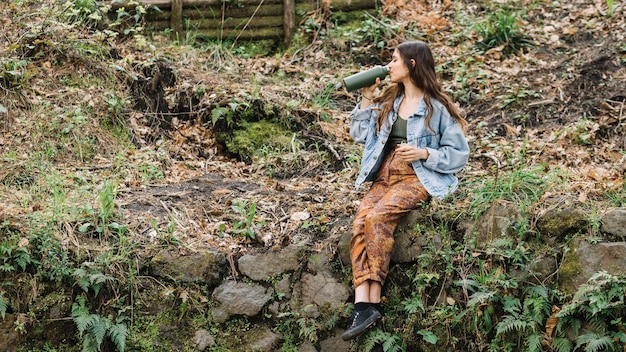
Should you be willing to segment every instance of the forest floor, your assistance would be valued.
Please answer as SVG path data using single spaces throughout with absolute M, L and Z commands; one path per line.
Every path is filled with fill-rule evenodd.
M 450 206 L 467 209 L 472 203 L 472 190 L 479 190 L 484 181 L 515 170 L 541 173 L 556 169 L 562 179 L 542 196 L 535 213 L 543 207 L 575 203 L 596 211 L 625 205 L 624 173 L 626 169 L 626 10 L 623 4 L 607 9 L 608 1 L 576 0 L 567 2 L 519 1 L 517 8 L 526 10 L 514 23 L 535 45 L 509 55 L 505 44 L 481 53 L 474 45 L 483 38 L 472 24 L 504 5 L 494 2 L 386 1 L 381 12 L 388 21 L 375 26 L 387 42 L 379 49 L 374 42 L 355 50 L 323 11 L 310 17 L 319 26 L 299 39 L 310 43 L 280 56 L 241 58 L 226 51 L 199 49 L 186 45 L 172 45 L 168 38 L 157 35 L 132 37 L 105 45 L 108 52 L 96 52 L 104 42 L 88 33 L 48 24 L 44 32 L 45 11 L 25 13 L 19 5 L 1 5 L 3 33 L 0 48 L 5 64 L 0 136 L 1 178 L 0 215 L 15 228 L 27 229 L 31 213 L 55 213 L 56 188 L 49 186 L 35 198 L 25 190 L 56 174 L 67 201 L 87 202 L 83 209 L 103 207 L 101 195 L 111 179 L 115 184 L 116 204 L 127 225 L 141 242 L 175 242 L 189 248 L 214 245 L 236 256 L 254 248 L 273 248 L 293 241 L 313 239 L 318 246 L 327 246 L 326 240 L 347 231 L 362 192 L 353 190 L 360 148 L 348 138 L 349 114 L 359 96 L 334 86 L 342 77 L 386 60 L 390 49 L 401 40 L 419 37 L 432 47 L 446 89 L 466 112 L 472 157 L 461 175 L 461 196 L 452 199 Z M 235 104 L 247 101 L 259 112 L 269 105 L 287 110 L 303 126 L 313 126 L 294 137 L 293 149 L 279 156 L 271 153 L 243 162 L 229 154 L 211 131 L 212 112 L 219 106 L 241 111 Z M 102 122 L 117 119 L 130 127 L 133 148 L 110 135 L 113 128 Z M 68 211 L 63 237 L 65 242 L 79 241 L 81 221 Z M 7 64 L 24 61 L 24 80 L 10 86 Z M 255 240 L 236 231 L 253 228 Z M 102 77 L 119 77 L 115 85 Z M 389 34 L 393 26 L 400 29 L 393 35 Z

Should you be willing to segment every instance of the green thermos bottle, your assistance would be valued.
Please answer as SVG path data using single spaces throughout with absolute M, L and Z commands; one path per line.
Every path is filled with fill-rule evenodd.
M 384 79 L 388 75 L 389 71 L 389 66 L 376 66 L 366 71 L 360 72 L 356 74 L 350 76 L 343 79 L 344 86 L 345 86 L 347 91 L 350 92 L 358 89 L 364 87 L 369 86 L 375 83 L 377 78 Z

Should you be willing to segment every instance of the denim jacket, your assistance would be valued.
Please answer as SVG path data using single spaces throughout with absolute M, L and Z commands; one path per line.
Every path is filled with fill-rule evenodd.
M 427 107 L 423 99 L 413 114 L 407 120 L 407 143 L 413 146 L 428 149 L 429 157 L 425 160 L 412 161 L 412 166 L 417 176 L 430 195 L 442 199 L 457 188 L 458 180 L 454 173 L 462 170 L 469 158 L 469 146 L 460 124 L 450 115 L 445 106 L 435 99 L 432 99 L 433 113 L 430 122 L 431 130 L 425 124 L 425 119 L 427 112 Z M 354 109 L 351 114 L 350 134 L 354 141 L 365 145 L 360 167 L 360 171 L 355 184 L 357 191 L 364 182 L 374 180 L 385 157 L 384 152 L 386 143 L 391 131 L 391 127 L 397 118 L 397 112 L 403 97 L 399 95 L 394 102 L 394 106 L 388 117 L 388 123 L 383 123 L 378 134 L 376 132 L 376 118 L 379 112 L 380 105 L 371 105 L 364 109 L 360 109 L 360 102 Z

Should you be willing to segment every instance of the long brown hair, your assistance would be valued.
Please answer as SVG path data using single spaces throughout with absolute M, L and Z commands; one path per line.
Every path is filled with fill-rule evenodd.
M 423 41 L 411 41 L 399 44 L 396 49 L 408 69 L 411 80 L 423 93 L 423 99 L 428 109 L 427 115 L 425 121 L 426 125 L 430 129 L 434 131 L 430 124 L 433 113 L 432 100 L 434 98 L 443 104 L 450 114 L 465 129 L 467 125 L 466 121 L 461 115 L 461 110 L 455 105 L 450 97 L 444 92 L 441 84 L 437 78 L 435 70 L 435 63 L 433 55 L 429 47 Z M 386 121 L 389 114 L 393 107 L 394 102 L 397 97 L 404 93 L 405 88 L 403 83 L 395 83 L 386 87 L 381 94 L 373 102 L 381 102 L 382 106 L 379 114 L 377 118 L 377 131 L 380 131 L 383 122 Z M 411 60 L 415 60 L 415 65 L 411 66 Z

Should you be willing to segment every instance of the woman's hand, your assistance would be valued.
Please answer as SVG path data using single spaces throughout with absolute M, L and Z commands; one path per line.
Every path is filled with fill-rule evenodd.
M 418 160 L 425 160 L 429 157 L 429 153 L 427 149 L 414 147 L 406 143 L 401 143 L 396 146 L 396 156 L 402 161 L 406 162 L 410 162 Z
M 376 89 L 380 84 L 380 78 L 376 78 L 376 82 L 372 85 L 371 86 L 363 87 L 362 90 L 361 108 L 363 109 L 367 107 L 372 103 L 372 99 L 374 98 L 374 93 Z

